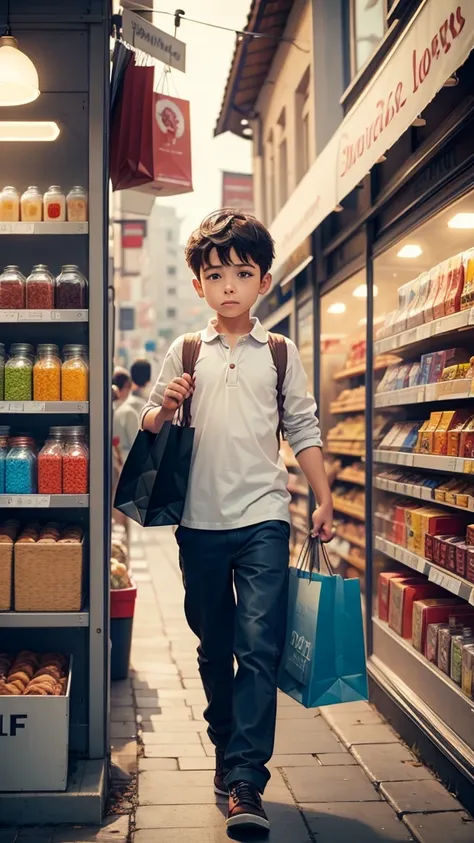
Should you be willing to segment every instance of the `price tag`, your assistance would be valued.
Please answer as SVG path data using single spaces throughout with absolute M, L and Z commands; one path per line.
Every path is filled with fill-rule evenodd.
M 457 467 L 457 458 L 453 458 L 449 457 L 451 458 L 446 458 L 445 466 L 445 470 L 447 471 L 451 471 L 455 472 Z
M 50 317 L 51 321 L 60 321 L 61 319 L 61 312 L 56 310 L 52 310 L 54 311 L 50 311 Z
M 10 234 L 12 231 L 12 224 L 10 223 L 0 223 L 0 234 Z
M 14 413 L 22 413 L 24 410 L 24 404 L 21 402 L 15 402 L 9 404 L 9 412 Z
M 411 329 L 406 332 L 405 334 L 404 341 L 406 345 L 413 344 L 416 340 L 416 336 L 417 334 L 416 329 Z
M 45 402 L 39 402 L 33 401 L 28 403 L 27 408 L 26 408 L 28 412 L 35 413 L 40 413 L 44 411 L 45 409 Z
M 18 315 L 19 311 L 15 310 L 0 310 L 0 322 L 18 322 Z
M 88 229 L 87 224 L 79 223 L 80 224 L 75 224 L 76 228 L 77 234 L 82 234 L 87 233 Z
M 43 310 L 25 310 L 18 312 L 18 321 L 22 322 L 31 321 L 35 322 L 42 321 L 43 317 Z
M 405 552 L 401 560 L 405 565 L 413 569 L 418 570 L 419 558 L 415 555 L 409 552 Z
M 84 321 L 86 317 L 87 314 L 86 311 L 79 311 L 75 313 L 75 318 L 79 321 Z
M 23 234 L 27 235 L 34 234 L 35 228 L 34 224 L 18 223 L 13 223 L 11 227 L 11 233 L 16 234 Z
M 434 583 L 456 595 L 459 595 L 462 583 L 446 574 L 431 567 L 429 574 L 429 580 Z
M 393 551 L 393 554 L 392 554 L 395 558 L 396 560 L 401 561 L 403 556 L 403 549 L 395 544 Z
M 76 412 L 79 413 L 84 413 L 88 411 L 88 404 L 86 403 L 78 403 L 76 406 Z
M 426 573 L 426 562 L 421 558 L 419 558 L 418 561 L 417 567 L 417 571 L 420 573 Z
M 77 502 L 77 506 L 80 507 L 87 507 L 88 503 L 88 499 L 85 497 L 78 497 Z
M 39 507 L 44 508 L 49 508 L 51 503 L 51 500 L 49 495 L 38 495 L 36 498 L 36 506 Z

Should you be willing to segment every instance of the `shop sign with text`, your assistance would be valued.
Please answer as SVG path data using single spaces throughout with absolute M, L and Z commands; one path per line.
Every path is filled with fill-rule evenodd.
M 272 225 L 271 230 L 276 242 L 278 268 L 302 241 L 317 227 L 369 172 L 381 155 L 391 147 L 426 107 L 451 75 L 464 63 L 474 45 L 474 0 L 425 0 L 369 84 L 361 97 L 345 117 L 339 128 L 300 183 Z
M 154 26 L 146 20 L 126 8 L 123 12 L 122 25 L 122 32 L 124 40 L 132 46 L 144 52 L 174 69 L 185 72 L 186 66 L 186 44 Z

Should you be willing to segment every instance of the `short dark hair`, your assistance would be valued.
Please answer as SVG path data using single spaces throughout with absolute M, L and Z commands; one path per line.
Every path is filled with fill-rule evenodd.
M 230 253 L 233 247 L 241 263 L 247 263 L 250 259 L 260 268 L 262 277 L 267 274 L 270 269 L 275 256 L 274 242 L 267 228 L 253 216 L 233 209 L 222 209 L 211 214 L 205 218 L 198 229 L 190 236 L 185 249 L 186 262 L 196 277 L 199 278 L 201 269 L 210 265 L 210 253 L 215 248 L 221 263 L 225 266 L 231 265 Z
M 150 382 L 151 376 L 151 365 L 149 361 L 145 359 L 138 359 L 131 365 L 131 375 L 133 383 L 140 387 L 144 387 Z
M 119 367 L 114 372 L 112 379 L 112 385 L 116 386 L 121 391 L 127 384 L 131 382 L 131 378 L 129 372 L 123 368 Z

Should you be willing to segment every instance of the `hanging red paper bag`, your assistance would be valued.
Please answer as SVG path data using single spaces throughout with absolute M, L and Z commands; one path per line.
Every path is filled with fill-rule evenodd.
M 122 176 L 124 159 L 126 159 L 127 153 L 129 133 L 133 115 L 132 110 L 135 63 L 135 57 L 133 53 L 125 72 L 121 94 L 116 111 L 111 133 L 110 154 L 110 176 L 112 181 L 112 185 L 114 190 L 120 189 L 120 183 Z
M 154 93 L 154 100 L 152 131 L 153 181 L 136 188 L 142 192 L 151 193 L 158 196 L 169 196 L 192 192 L 191 139 L 189 102 L 164 94 Z M 143 162 L 145 167 L 150 163 L 150 148 L 144 149 L 146 134 L 144 133 L 142 143 Z
M 153 173 L 141 167 L 142 116 L 152 113 L 153 105 L 154 68 L 150 66 L 137 66 L 134 70 L 134 78 L 132 95 L 134 119 L 130 121 L 127 156 L 121 181 L 121 188 L 132 188 L 148 181 L 153 178 Z

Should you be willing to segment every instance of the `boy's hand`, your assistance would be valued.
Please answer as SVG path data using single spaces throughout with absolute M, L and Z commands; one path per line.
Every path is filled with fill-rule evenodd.
M 181 406 L 186 399 L 194 392 L 194 384 L 193 380 L 189 374 L 183 374 L 183 376 L 176 378 L 168 384 L 165 390 L 162 408 L 165 412 L 174 414 Z
M 319 537 L 321 542 L 329 542 L 333 537 L 333 512 L 332 503 L 328 503 L 319 506 L 313 513 L 312 518 L 312 525 L 313 525 L 311 534 L 314 538 Z

